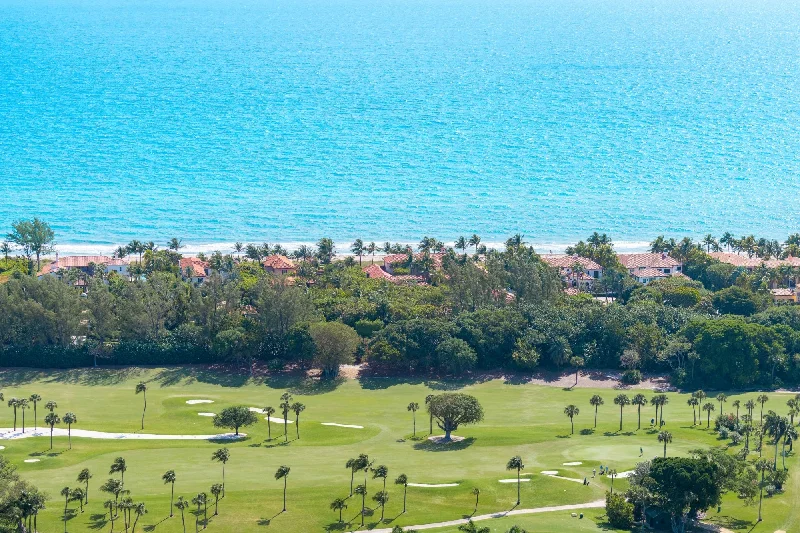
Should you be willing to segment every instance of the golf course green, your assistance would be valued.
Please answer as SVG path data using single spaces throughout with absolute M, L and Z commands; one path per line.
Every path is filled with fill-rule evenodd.
M 125 458 L 124 486 L 135 503 L 144 503 L 147 512 L 138 519 L 136 531 L 184 532 L 179 510 L 170 518 L 171 484 L 161 480 L 167 470 L 175 470 L 174 495 L 190 501 L 201 491 L 209 494 L 207 517 L 192 504 L 184 511 L 185 530 L 298 533 L 379 529 L 450 521 L 497 512 L 599 502 L 611 485 L 611 478 L 592 474 L 601 464 L 622 473 L 633 469 L 638 461 L 664 455 L 651 421 L 655 414 L 652 406 L 643 406 L 639 430 L 636 405 L 623 407 L 623 429 L 619 432 L 620 408 L 612 402 L 617 393 L 655 395 L 653 391 L 553 387 L 491 379 L 467 382 L 370 378 L 324 382 L 298 377 L 248 378 L 202 368 L 88 369 L 61 371 L 7 370 L 0 372 L 0 388 L 6 399 L 40 394 L 36 423 L 43 436 L 0 440 L 1 453 L 15 465 L 19 474 L 48 494 L 47 508 L 38 515 L 38 530 L 52 532 L 67 530 L 76 533 L 112 530 L 103 502 L 114 497 L 99 490 L 106 480 L 120 475 L 108 473 L 116 457 Z M 280 396 L 287 391 L 306 406 L 296 426 L 266 421 L 261 413 L 256 424 L 241 429 L 240 440 L 171 440 L 131 438 L 135 435 L 213 435 L 229 431 L 214 427 L 210 414 L 232 406 L 273 407 L 280 419 Z M 485 411 L 483 422 L 460 427 L 453 434 L 466 439 L 448 444 L 431 443 L 425 401 L 427 395 L 458 391 L 477 397 Z M 605 524 L 603 507 L 564 510 L 481 520 L 479 525 L 504 533 L 515 524 L 531 532 L 614 530 Z M 664 408 L 665 429 L 674 437 L 667 447 L 668 455 L 687 455 L 691 449 L 728 445 L 705 422 L 693 427 L 688 394 L 668 393 L 669 402 Z M 754 532 L 800 531 L 800 483 L 794 454 L 785 460 L 790 472 L 786 493 L 764 499 L 764 521 L 755 527 Z M 346 462 L 366 453 L 374 468 L 385 464 L 388 500 L 383 511 L 372 497 L 383 488 L 384 479 L 367 472 L 365 503 L 371 510 L 361 528 L 361 496 L 350 496 L 351 471 Z M 727 494 L 719 511 L 710 512 L 707 520 L 736 531 L 748 531 L 756 524 L 757 506 L 747 506 L 733 494 Z M 47 401 L 57 401 L 56 414 L 75 413 L 71 450 L 66 436 L 55 436 L 52 451 L 45 417 Z M 84 513 L 76 500 L 66 503 L 61 489 L 84 487 L 76 479 L 83 468 L 92 472 Z M 219 500 L 217 516 L 211 486 L 222 481 L 223 465 L 211 457 L 221 447 L 228 447 L 231 456 L 225 467 L 225 497 Z M 765 407 L 786 415 L 788 394 L 773 393 Z M 78 429 L 133 435 L 122 438 L 87 438 L 74 435 Z M 519 455 L 524 463 L 517 506 L 517 470 L 506 470 L 508 460 Z M 5 406 L 0 411 L 0 429 L 13 427 L 14 410 Z M 591 397 L 597 393 L 604 398 L 595 430 Z M 564 409 L 569 403 L 578 407 L 574 435 Z M 330 504 L 337 498 L 346 499 L 342 523 Z M 758 393 L 729 394 L 726 413 L 732 401 L 755 399 Z M 139 382 L 147 383 L 144 426 L 141 430 L 144 395 L 134 392 Z M 406 510 L 403 514 L 404 487 L 394 482 L 403 473 L 408 479 Z M 32 432 L 35 415 L 31 406 L 25 412 L 26 432 Z M 409 403 L 418 402 L 415 437 Z M 291 468 L 286 480 L 274 476 L 282 464 Z M 429 530 L 444 533 L 457 532 L 457 524 Z M 627 489 L 626 479 L 616 478 L 614 491 Z M 355 484 L 364 483 L 365 472 L 355 472 Z M 122 517 L 113 524 L 114 531 L 124 531 Z M 773 447 L 764 445 L 764 457 L 772 457 Z M 285 481 L 287 511 L 282 512 Z M 541 472 L 557 471 L 558 478 Z M 434 424 L 433 435 L 443 434 Z

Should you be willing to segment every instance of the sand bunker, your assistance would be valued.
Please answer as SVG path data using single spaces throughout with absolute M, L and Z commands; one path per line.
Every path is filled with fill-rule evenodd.
M 23 461 L 26 463 L 33 463 L 40 462 L 40 459 L 27 459 Z
M 569 462 L 561 463 L 565 466 L 575 466 L 582 465 L 583 463 L 579 461 L 575 461 L 577 462 Z
M 555 470 L 544 470 L 546 471 L 541 471 L 541 474 L 545 475 L 552 476 L 558 475 L 559 471 Z
M 215 413 L 207 412 L 202 412 L 198 413 L 199 416 L 208 417 L 213 417 L 217 415 Z
M 437 436 L 432 436 L 428 437 L 428 440 L 433 442 L 439 444 L 445 445 L 458 442 L 465 440 L 465 437 L 455 436 L 451 436 L 450 441 L 445 441 L 445 435 L 439 435 Z
M 187 400 L 186 403 L 187 404 L 191 405 L 202 404 L 214 403 L 214 401 L 213 400 L 203 399 L 195 399 L 191 400 Z
M 435 488 L 456 487 L 460 485 L 457 483 L 432 484 L 420 483 L 408 483 L 408 487 L 431 488 Z
M 351 425 L 335 423 L 322 423 L 322 425 L 327 426 L 332 426 L 345 428 L 362 429 L 365 427 L 358 425 Z
M 78 429 L 73 428 L 71 432 L 73 437 L 101 439 L 138 440 L 227 440 L 241 439 L 247 436 L 245 433 L 241 433 L 237 436 L 232 433 L 228 433 L 212 435 L 181 435 L 159 434 L 129 433 L 111 433 Z M 11 429 L 0 429 L 0 440 L 14 440 L 23 438 L 40 437 L 50 437 L 50 430 L 41 429 L 24 433 L 19 432 L 15 432 Z M 53 436 L 60 437 L 68 436 L 68 429 L 56 428 L 53 431 Z
M 515 478 L 511 479 L 505 479 L 497 480 L 501 483 L 516 483 L 519 481 Z M 518 480 L 521 482 L 529 482 L 532 480 L 528 479 L 522 478 Z
M 0 446 L 0 450 L 4 450 L 5 448 L 5 446 Z
M 627 478 L 635 472 L 633 471 L 623 471 L 625 472 L 620 472 L 614 477 L 619 478 Z

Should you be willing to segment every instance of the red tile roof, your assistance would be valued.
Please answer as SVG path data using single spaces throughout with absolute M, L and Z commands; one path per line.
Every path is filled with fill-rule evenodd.
M 646 268 L 637 270 L 632 274 L 638 278 L 663 278 L 670 277 L 670 274 L 666 274 L 661 271 L 654 268 Z
M 785 265 L 796 266 L 800 266 L 800 258 L 790 257 L 783 259 L 771 259 L 767 260 L 757 257 L 749 257 L 746 255 L 724 252 L 713 252 L 708 254 L 713 258 L 725 263 L 744 268 L 756 268 L 763 265 L 769 268 L 777 268 Z
M 574 255 L 542 255 L 541 257 L 543 261 L 552 266 L 564 269 L 572 269 L 575 264 L 578 263 L 586 270 L 602 270 L 602 267 L 591 259 Z
M 770 292 L 773 296 L 791 296 L 795 293 L 794 289 L 788 288 L 779 288 L 775 289 L 771 289 Z
M 379 266 L 375 264 L 373 264 L 363 268 L 363 272 L 364 271 L 368 278 L 381 279 L 388 279 L 392 278 L 392 275 L 386 272 Z
M 270 268 L 276 270 L 292 270 L 296 268 L 295 263 L 285 256 L 276 254 L 268 256 L 262 263 L 265 268 Z
M 209 267 L 209 263 L 201 260 L 195 257 L 185 257 L 180 259 L 180 269 L 182 277 L 186 275 L 187 269 L 191 269 L 192 273 L 190 277 L 197 277 L 199 278 L 206 277 L 205 269 Z
M 618 259 L 622 265 L 629 269 L 634 269 L 643 267 L 650 268 L 673 268 L 681 265 L 680 262 L 665 254 L 649 253 L 641 253 L 639 254 L 619 254 Z
M 128 259 L 119 259 L 107 256 L 99 255 L 91 256 L 60 256 L 58 259 L 43 267 L 39 275 L 43 275 L 56 272 L 60 269 L 83 268 L 88 268 L 91 263 L 98 265 L 103 264 L 112 266 L 125 265 L 129 264 Z

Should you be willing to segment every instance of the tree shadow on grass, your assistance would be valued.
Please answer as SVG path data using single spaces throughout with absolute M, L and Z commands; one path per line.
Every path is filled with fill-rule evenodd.
M 276 514 L 269 518 L 262 518 L 257 521 L 257 524 L 261 526 L 268 526 L 270 525 L 272 520 L 273 520 L 282 514 L 283 514 L 283 511 L 278 511 Z
M 412 447 L 416 450 L 438 452 L 456 451 L 465 449 L 471 446 L 476 440 L 473 436 L 460 441 L 455 441 L 448 443 L 437 443 L 426 439 L 424 441 L 415 443 Z
M 348 529 L 349 523 L 345 522 L 337 522 L 339 521 L 328 524 L 324 527 L 325 531 L 330 531 L 328 532 L 337 531 L 343 531 Z
M 157 374 L 152 380 L 159 383 L 161 387 L 168 387 L 181 383 L 190 384 L 196 382 L 211 384 L 220 386 L 237 388 L 246 385 L 254 379 L 248 372 L 233 370 L 221 367 L 183 366 L 164 369 Z
M 706 520 L 708 523 L 732 530 L 741 530 L 753 527 L 758 523 L 752 521 L 739 519 L 726 515 L 717 515 Z
M 13 368 L 0 371 L 0 386 L 6 387 L 23 385 L 39 381 L 47 383 L 63 383 L 85 385 L 115 385 L 133 378 L 143 373 L 144 369 L 133 367 L 90 367 L 63 370 L 53 369 L 31 369 Z
M 590 428 L 584 428 L 586 429 L 582 429 L 580 432 L 581 435 L 590 435 L 594 434 L 595 430 Z
M 303 375 L 299 375 L 281 374 L 282 375 L 269 376 L 264 383 L 267 387 L 274 389 L 286 389 L 293 394 L 302 395 L 313 395 L 329 393 L 333 391 L 346 382 L 346 378 L 342 377 L 338 377 L 334 379 L 325 379 Z
M 100 530 L 106 528 L 108 524 L 107 514 L 96 513 L 91 515 L 90 518 L 91 522 L 88 527 L 94 530 Z

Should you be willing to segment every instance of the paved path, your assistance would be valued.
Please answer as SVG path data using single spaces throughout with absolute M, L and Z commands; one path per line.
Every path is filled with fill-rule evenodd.
M 474 516 L 471 518 L 473 522 L 504 517 L 531 514 L 559 511 L 567 511 L 596 508 L 603 508 L 605 505 L 605 499 L 581 504 L 577 504 L 526 509 L 517 509 L 489 514 Z M 433 523 L 419 525 L 403 526 L 403 529 L 422 530 L 446 527 L 457 526 L 468 523 L 469 519 L 460 519 L 443 522 Z M 392 528 L 384 528 L 368 530 L 371 533 L 391 533 Z M 360 530 L 355 530 L 350 533 L 356 533 Z

